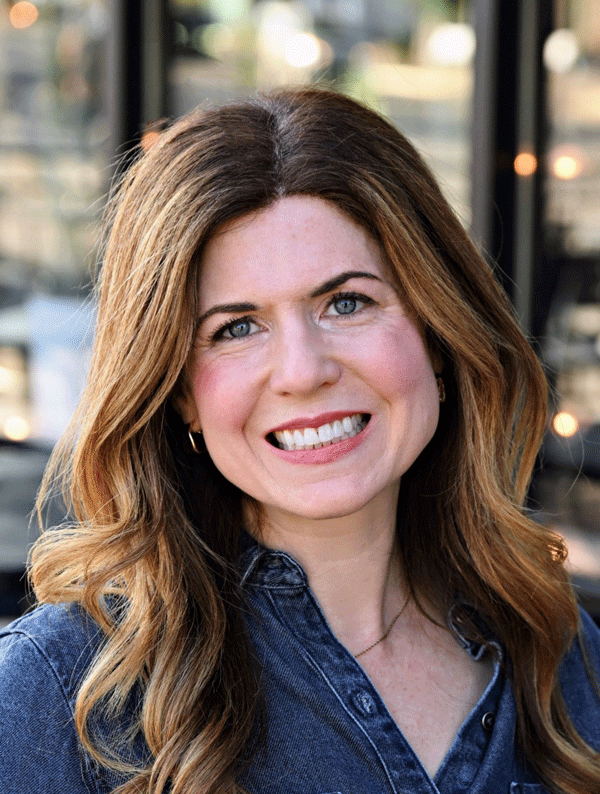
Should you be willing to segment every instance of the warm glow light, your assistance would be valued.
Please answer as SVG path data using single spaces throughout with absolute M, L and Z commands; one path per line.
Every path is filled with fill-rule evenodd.
M 559 435 L 565 437 L 571 437 L 578 431 L 579 427 L 577 419 L 570 413 L 562 410 L 555 415 L 552 421 L 552 425 L 555 432 Z
M 23 417 L 17 416 L 9 416 L 4 422 L 2 426 L 2 431 L 7 438 L 14 441 L 21 441 L 25 439 L 30 435 L 31 429 L 29 424 Z
M 533 175 L 537 168 L 537 158 L 533 154 L 526 152 L 521 152 L 516 157 L 514 163 L 514 170 L 519 176 L 526 177 Z
M 24 0 L 20 0 L 9 10 L 9 19 L 14 28 L 21 29 L 28 27 L 36 21 L 39 15 L 38 10 L 34 4 Z
M 144 132 L 141 139 L 141 145 L 143 150 L 147 151 L 159 140 L 160 136 L 160 132 L 149 130 L 151 131 Z
M 0 365 L 0 392 L 7 392 L 13 387 L 15 380 L 14 372 L 5 367 Z
M 562 155 L 557 157 L 553 164 L 553 172 L 556 177 L 565 180 L 570 180 L 580 175 L 582 170 L 582 163 L 580 159 L 573 155 Z
M 293 35 L 288 38 L 285 43 L 284 52 L 285 58 L 289 65 L 298 68 L 305 68 L 315 65 L 319 60 L 321 52 L 319 39 L 311 33 L 301 32 Z

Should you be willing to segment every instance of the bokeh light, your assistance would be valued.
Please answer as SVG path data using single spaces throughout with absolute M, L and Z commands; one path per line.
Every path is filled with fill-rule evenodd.
M 4 366 L 0 365 L 0 392 L 8 392 L 14 389 L 18 379 L 14 371 Z
M 15 415 L 5 419 L 2 425 L 2 431 L 7 438 L 13 441 L 22 441 L 29 437 L 31 430 L 29 423 L 23 417 Z
M 526 152 L 521 152 L 516 157 L 514 161 L 514 170 L 519 176 L 526 177 L 532 176 L 535 172 L 537 168 L 537 158 L 532 153 Z
M 569 180 L 575 178 L 581 174 L 583 166 L 581 159 L 577 156 L 573 154 L 564 154 L 556 157 L 557 158 L 553 161 L 552 170 L 556 177 L 563 180 Z
M 464 66 L 471 62 L 475 54 L 476 44 L 475 32 L 470 25 L 458 23 L 444 23 L 435 27 L 427 41 L 425 49 L 426 55 L 429 61 L 435 64 L 445 66 Z
M 560 74 L 568 72 L 575 64 L 580 54 L 579 43 L 575 34 L 571 30 L 565 29 L 558 29 L 551 33 L 545 41 L 543 49 L 543 58 L 544 64 L 548 70 Z
M 154 130 L 150 130 L 144 132 L 141 139 L 141 146 L 144 151 L 148 151 L 159 139 L 161 134 L 159 131 Z
M 289 65 L 298 68 L 304 68 L 313 66 L 319 62 L 321 54 L 321 49 L 319 40 L 315 35 L 305 32 L 302 32 L 291 35 L 285 42 L 284 49 L 285 59 Z
M 9 10 L 9 21 L 16 29 L 23 29 L 28 27 L 34 23 L 38 18 L 39 14 L 38 10 L 34 4 L 25 0 L 20 0 Z
M 563 437 L 571 437 L 579 430 L 579 424 L 575 416 L 566 411 L 561 411 L 555 415 L 552 421 L 552 427 L 557 434 Z

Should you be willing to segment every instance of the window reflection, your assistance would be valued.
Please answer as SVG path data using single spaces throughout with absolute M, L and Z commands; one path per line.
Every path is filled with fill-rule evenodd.
M 65 410 L 55 420 L 44 406 L 71 393 L 65 382 L 70 372 L 51 372 L 43 392 L 37 390 L 40 342 L 33 334 L 52 337 L 58 347 L 61 327 L 64 345 L 69 344 L 72 324 L 68 311 L 78 313 L 87 285 L 96 237 L 95 209 L 100 210 L 100 199 L 106 190 L 108 177 L 106 144 L 108 137 L 104 64 L 109 19 L 105 3 L 100 0 L 81 0 L 30 2 L 0 3 L 0 351 L 22 351 L 27 389 L 13 389 L 6 374 L 17 370 L 0 360 L 0 438 L 20 440 L 30 436 L 52 442 L 61 431 Z M 52 303 L 51 297 L 70 295 L 70 299 Z M 80 370 L 85 352 L 75 352 Z M 44 365 L 46 373 L 53 368 L 47 359 Z
M 570 552 L 570 564 L 575 576 L 600 581 L 600 101 L 600 17 L 596 0 L 555 0 L 556 29 L 544 43 L 543 59 L 547 74 L 549 135 L 546 169 L 545 279 L 553 284 L 541 348 L 555 387 L 552 416 L 544 450 L 545 470 L 540 478 L 539 495 L 544 518 L 567 538 Z
M 171 72 L 172 114 L 178 115 L 205 101 L 221 101 L 284 85 L 324 82 L 378 108 L 405 132 L 426 156 L 464 222 L 469 224 L 470 119 L 475 41 L 470 2 L 447 2 L 432 0 L 426 4 L 410 0 L 381 0 L 377 3 L 340 0 L 263 0 L 253 3 L 242 0 L 171 0 L 170 6 L 176 37 L 176 55 Z
M 548 75 L 550 135 L 548 151 L 548 220 L 563 229 L 563 239 L 566 250 L 573 253 L 600 250 L 600 101 L 600 17 L 596 0 L 585 0 L 585 2 L 557 2 L 557 20 L 559 28 L 550 35 L 544 45 L 543 56 Z

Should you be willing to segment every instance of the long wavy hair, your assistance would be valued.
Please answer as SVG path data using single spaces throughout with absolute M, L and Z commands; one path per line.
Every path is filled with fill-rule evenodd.
M 40 504 L 59 483 L 73 518 L 69 525 L 43 533 L 32 552 L 31 577 L 39 602 L 80 602 L 106 631 L 107 640 L 80 688 L 75 721 L 84 746 L 99 762 L 129 775 L 118 794 L 161 794 L 169 780 L 173 794 L 232 794 L 242 790 L 236 782 L 260 734 L 260 699 L 252 647 L 245 633 L 235 568 L 245 495 L 221 476 L 208 455 L 194 456 L 185 441 L 186 430 L 173 405 L 183 381 L 196 332 L 199 276 L 204 246 L 226 221 L 263 209 L 285 196 L 308 195 L 333 203 L 377 239 L 400 292 L 426 328 L 428 344 L 443 360 L 447 397 L 434 438 L 401 481 L 401 564 L 414 597 L 443 614 L 457 594 L 480 614 L 506 649 L 518 713 L 517 743 L 551 793 L 568 794 L 598 790 L 600 767 L 597 754 L 578 735 L 567 713 L 557 677 L 559 664 L 578 632 L 578 611 L 563 565 L 566 552 L 561 540 L 528 518 L 522 506 L 546 421 L 546 382 L 537 358 L 519 327 L 508 300 L 440 192 L 438 185 L 411 144 L 385 119 L 341 94 L 305 87 L 211 109 L 199 109 L 173 124 L 126 172 L 110 204 L 99 289 L 95 345 L 87 386 L 70 430 L 54 452 L 40 495 Z M 100 743 L 90 727 L 96 710 L 123 710 L 134 687 L 141 687 L 142 705 L 130 730 L 145 739 L 152 759 L 141 769 Z

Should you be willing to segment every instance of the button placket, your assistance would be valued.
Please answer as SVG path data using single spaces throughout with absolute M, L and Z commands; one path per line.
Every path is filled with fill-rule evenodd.
M 334 637 L 300 567 L 286 555 L 279 552 L 265 551 L 253 572 L 250 581 L 252 596 L 269 605 L 269 610 L 276 619 L 278 631 L 289 630 L 293 646 L 298 643 L 296 651 L 298 660 L 303 659 L 316 673 L 314 684 L 325 680 L 330 691 L 334 692 L 344 706 L 348 719 L 340 736 L 342 741 L 357 740 L 353 736 L 357 730 L 368 740 L 361 745 L 365 761 L 365 769 L 370 769 L 374 786 L 377 780 L 378 790 L 387 794 L 435 794 L 437 790 L 422 768 L 412 749 L 385 708 L 364 671 L 347 650 Z M 342 718 L 342 713 L 334 712 L 334 704 L 329 702 L 328 690 L 323 690 L 323 702 L 329 704 L 330 714 L 336 714 L 336 722 Z M 280 650 L 283 637 L 277 640 L 276 659 L 287 654 Z

